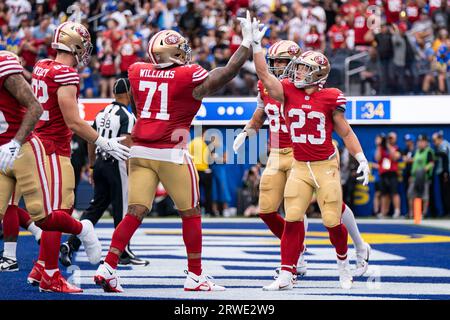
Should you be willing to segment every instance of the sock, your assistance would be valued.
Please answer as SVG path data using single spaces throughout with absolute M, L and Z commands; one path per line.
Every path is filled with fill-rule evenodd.
M 16 252 L 17 242 L 4 242 L 4 249 L 3 256 L 8 258 L 16 260 Z
M 264 214 L 260 213 L 259 216 L 265 223 L 274 235 L 280 239 L 281 239 L 285 225 L 285 220 L 276 212 L 271 212 L 273 213 Z
M 293 272 L 293 266 L 296 265 L 302 248 L 305 236 L 305 230 L 303 221 L 299 221 L 293 222 L 286 221 L 284 231 L 281 240 L 281 269 L 288 271 Z
M 42 229 L 36 226 L 34 222 L 32 222 L 28 227 L 28 229 L 27 230 L 32 233 L 36 240 L 37 242 L 41 237 L 42 233 Z
M 202 250 L 202 236 L 201 215 L 195 215 L 186 217 L 182 216 L 182 227 L 183 239 L 186 249 L 188 257 L 188 271 L 194 273 L 199 276 L 202 272 L 201 257 L 197 258 L 190 258 L 190 254 L 201 254 Z
M 9 205 L 4 215 L 3 222 L 3 235 L 5 240 L 8 241 L 17 241 L 17 239 L 19 232 L 19 219 L 17 213 L 17 206 Z
M 27 229 L 29 224 L 30 224 L 31 218 L 31 217 L 28 212 L 21 208 L 17 207 L 17 212 L 19 220 L 20 225 L 23 229 Z
M 133 235 L 140 225 L 141 221 L 136 217 L 127 213 L 124 218 L 114 231 L 111 243 L 110 250 L 105 258 L 105 262 L 109 264 L 113 269 L 116 269 L 118 264 L 119 256 L 111 251 L 111 247 L 117 249 L 121 252 L 123 252 L 125 247 L 129 242 Z
M 73 218 L 65 212 L 60 210 L 56 210 L 49 214 L 44 222 L 40 222 L 38 226 L 43 230 L 48 231 L 57 231 L 71 234 L 75 234 L 77 235 L 81 233 L 82 229 L 82 224 L 78 221 Z
M 58 271 L 57 267 L 56 269 L 45 269 L 45 273 L 51 277 L 57 272 L 55 271 Z
M 348 206 L 344 206 L 345 210 L 342 213 L 342 221 L 349 233 L 355 246 L 356 250 L 360 250 L 364 249 L 364 241 L 362 238 L 355 219 L 354 215 L 352 211 Z
M 338 260 L 343 260 L 347 259 L 347 255 L 348 247 L 347 243 L 348 239 L 348 234 L 347 230 L 343 224 L 340 224 L 336 226 L 331 228 L 327 227 L 329 233 L 329 237 L 331 242 L 335 248 Z
M 59 250 L 61 239 L 61 232 L 53 231 L 43 231 L 42 234 L 41 243 L 40 245 L 41 247 L 39 260 L 45 261 L 45 268 L 50 270 L 59 268 L 58 267 Z M 43 257 L 41 259 L 41 252 L 43 253 Z

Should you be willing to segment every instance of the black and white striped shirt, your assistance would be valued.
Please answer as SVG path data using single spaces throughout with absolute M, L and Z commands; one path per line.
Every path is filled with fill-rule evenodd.
M 96 117 L 92 127 L 103 137 L 107 139 L 119 137 L 126 134 L 131 134 L 133 128 L 135 124 L 136 120 L 135 116 L 127 110 L 127 108 L 124 104 L 114 101 L 104 109 L 98 113 Z

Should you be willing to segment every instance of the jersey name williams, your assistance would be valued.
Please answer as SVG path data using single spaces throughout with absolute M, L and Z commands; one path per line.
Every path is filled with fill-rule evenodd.
M 168 71 L 160 70 L 153 70 L 144 69 L 140 70 L 140 77 L 160 78 L 171 79 L 175 78 L 175 71 L 173 70 L 166 70 Z

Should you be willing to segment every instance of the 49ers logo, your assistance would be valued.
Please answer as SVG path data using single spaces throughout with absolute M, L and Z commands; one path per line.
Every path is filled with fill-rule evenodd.
M 288 54 L 292 56 L 297 55 L 300 50 L 300 48 L 298 46 L 294 45 L 293 45 L 289 47 L 288 50 Z
M 323 56 L 322 55 L 318 55 L 314 57 L 314 61 L 320 65 L 326 65 L 328 64 L 328 60 Z
M 165 43 L 169 45 L 174 45 L 178 43 L 180 39 L 180 37 L 179 36 L 175 34 L 170 34 L 172 35 L 167 36 L 164 40 Z
M 75 30 L 79 35 L 85 39 L 91 38 L 90 37 L 89 32 L 85 29 L 87 28 L 81 27 L 76 27 Z

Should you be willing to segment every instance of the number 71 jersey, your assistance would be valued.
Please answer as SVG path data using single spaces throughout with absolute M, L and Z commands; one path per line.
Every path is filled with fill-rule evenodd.
M 335 148 L 332 142 L 332 133 L 334 129 L 333 120 L 333 112 L 338 111 L 345 112 L 346 104 L 346 99 L 341 91 L 336 88 L 319 89 L 319 90 L 310 95 L 306 94 L 305 90 L 296 88 L 292 82 L 285 78 L 282 82 L 284 94 L 284 114 L 293 145 L 294 157 L 297 161 L 320 161 L 329 159 L 335 152 Z
M 200 66 L 194 64 L 162 69 L 158 69 L 152 64 L 139 62 L 130 66 L 128 72 L 133 96 L 136 106 L 138 119 L 132 133 L 133 145 L 159 149 L 180 148 L 185 148 L 189 138 L 189 129 L 192 121 L 201 106 L 201 101 L 194 99 L 192 94 L 195 87 L 201 84 L 208 76 L 208 72 Z

